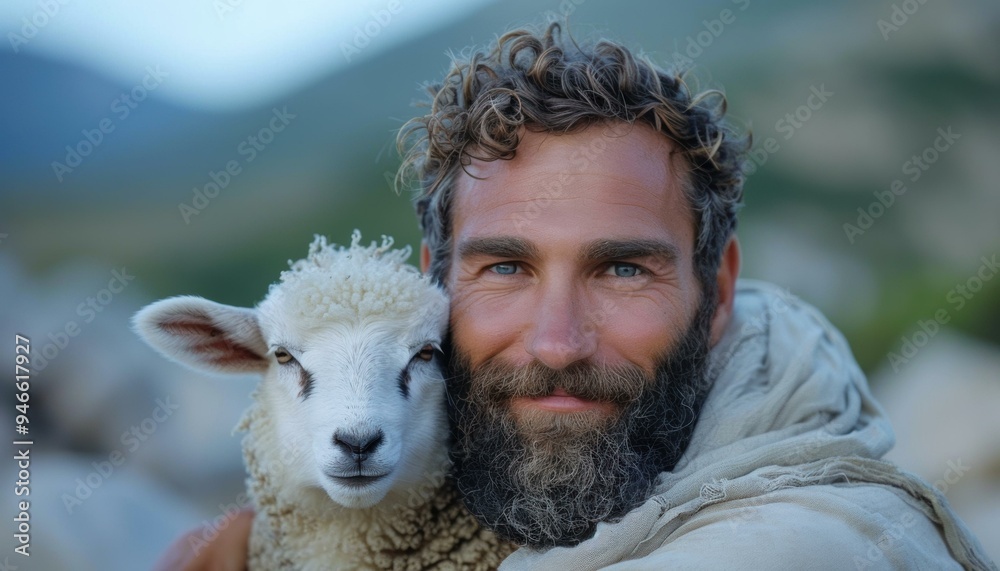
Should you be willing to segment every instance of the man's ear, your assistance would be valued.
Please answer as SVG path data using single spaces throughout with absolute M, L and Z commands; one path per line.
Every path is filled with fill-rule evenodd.
M 269 367 L 266 355 L 268 350 L 260 329 L 255 310 L 220 304 L 196 296 L 180 296 L 157 301 L 143 308 L 133 318 L 133 328 L 144 341 L 166 357 L 198 370 L 228 373 L 263 372 Z
M 736 285 L 741 263 L 741 256 L 738 238 L 733 234 L 724 248 L 721 258 L 717 275 L 718 305 L 711 326 L 711 345 L 714 346 L 721 338 L 731 318 L 735 296 Z
M 431 255 L 428 247 L 426 241 L 421 240 L 420 251 L 420 269 L 422 273 L 427 273 L 431 263 Z

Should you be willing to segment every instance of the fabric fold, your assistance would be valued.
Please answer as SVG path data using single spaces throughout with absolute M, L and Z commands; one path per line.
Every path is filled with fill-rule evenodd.
M 840 508 L 857 531 L 845 535 L 844 544 L 899 549 L 876 536 L 867 539 L 865 530 L 882 529 L 870 522 L 891 521 L 893 514 L 870 512 L 883 501 L 896 502 L 901 513 L 921 514 L 935 525 L 954 560 L 967 569 L 996 569 L 972 534 L 954 514 L 943 495 L 926 482 L 880 458 L 894 445 L 894 434 L 883 408 L 875 401 L 845 339 L 819 311 L 773 285 L 749 280 L 739 281 L 733 317 L 721 341 L 711 350 L 709 374 L 714 380 L 688 448 L 674 470 L 659 475 L 652 497 L 619 521 L 599 524 L 593 537 L 576 546 L 536 550 L 523 547 L 506 559 L 500 569 L 598 569 L 661 551 L 683 535 L 678 531 L 710 506 L 723 510 L 730 503 L 743 509 L 779 490 L 794 490 L 794 502 L 808 510 L 809 504 L 838 505 L 829 517 L 836 519 Z M 906 556 L 857 547 L 854 557 L 858 567 Z M 925 528 L 914 525 L 905 541 L 941 540 L 917 537 Z M 708 558 L 718 563 L 718 554 Z

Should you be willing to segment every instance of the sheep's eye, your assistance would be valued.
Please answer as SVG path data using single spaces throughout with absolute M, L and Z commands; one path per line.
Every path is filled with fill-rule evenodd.
M 280 364 L 284 364 L 288 363 L 293 360 L 292 356 L 288 351 L 280 347 L 275 350 L 274 354 L 276 359 Z
M 424 361 L 431 361 L 434 355 L 435 347 L 430 344 L 426 344 L 416 355 L 416 357 Z

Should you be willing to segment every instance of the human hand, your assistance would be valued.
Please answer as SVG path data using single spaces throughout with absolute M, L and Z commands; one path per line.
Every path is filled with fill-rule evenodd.
M 184 534 L 173 543 L 152 569 L 156 571 L 246 571 L 248 544 L 254 513 L 250 508 L 239 512 L 227 526 L 219 531 L 217 536 L 209 542 L 205 538 L 205 527 L 200 527 Z

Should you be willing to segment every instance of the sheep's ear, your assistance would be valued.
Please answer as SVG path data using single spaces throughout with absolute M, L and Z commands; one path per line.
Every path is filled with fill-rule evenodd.
M 268 365 L 266 343 L 262 335 L 254 310 L 216 303 L 200 297 L 180 296 L 157 301 L 143 308 L 133 318 L 134 329 L 143 340 L 165 356 L 196 369 L 229 373 L 265 371 Z

